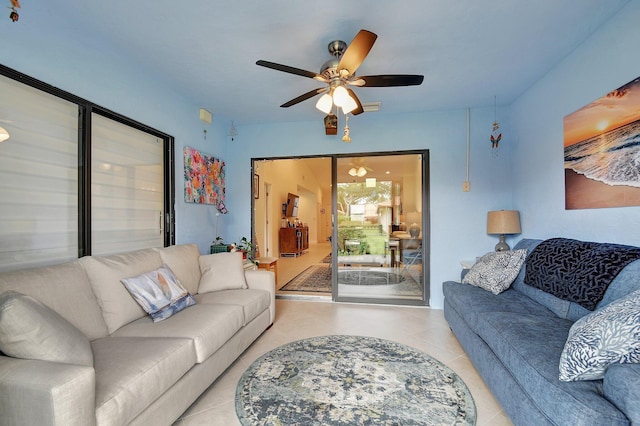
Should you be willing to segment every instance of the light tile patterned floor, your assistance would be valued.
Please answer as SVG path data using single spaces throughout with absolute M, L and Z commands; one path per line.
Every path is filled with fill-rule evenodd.
M 253 343 L 245 352 L 184 414 L 173 426 L 218 425 L 238 425 L 234 402 L 236 385 L 241 375 L 257 358 L 270 350 L 289 342 L 313 336 L 339 334 L 371 336 L 396 341 L 426 352 L 451 368 L 465 381 L 473 396 L 477 410 L 477 425 L 508 425 L 512 424 L 491 394 L 448 327 L 441 310 L 427 308 L 335 303 L 322 301 L 276 300 L 276 317 L 274 325 Z

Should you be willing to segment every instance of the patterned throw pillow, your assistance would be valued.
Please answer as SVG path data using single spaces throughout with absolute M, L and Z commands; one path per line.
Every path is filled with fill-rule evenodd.
M 196 303 L 194 299 L 177 279 L 166 264 L 156 270 L 133 277 L 120 280 L 132 296 L 141 307 L 150 315 L 154 322 L 161 321 L 182 310 Z
M 576 321 L 571 328 L 560 359 L 559 376 L 560 380 L 565 381 L 593 380 L 602 379 L 608 366 L 615 363 L 640 363 L 640 289 L 609 304 L 605 307 L 583 317 Z
M 491 292 L 496 295 L 508 289 L 518 275 L 526 257 L 527 249 L 520 249 L 511 251 L 493 252 L 487 253 L 478 260 L 464 277 L 462 282 L 468 284 L 479 287 Z

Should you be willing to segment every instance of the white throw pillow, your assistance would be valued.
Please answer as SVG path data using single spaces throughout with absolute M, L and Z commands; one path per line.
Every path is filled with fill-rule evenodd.
M 121 281 L 131 295 L 145 311 L 150 315 L 154 322 L 161 321 L 186 308 L 197 303 L 189 293 L 181 284 L 167 265 L 163 266 L 153 271 L 147 272 L 134 277 L 121 279 Z
M 89 340 L 83 333 L 56 312 L 32 297 L 13 291 L 6 291 L 0 297 L 0 351 L 9 356 L 17 358 L 48 361 L 93 367 L 93 355 Z
M 201 277 L 199 286 L 198 293 L 204 293 L 223 290 L 247 288 L 244 272 L 243 258 L 241 252 L 227 252 L 200 256 L 199 260 L 201 273 Z
M 508 289 L 518 275 L 526 257 L 527 249 L 516 250 L 487 253 L 476 262 L 465 276 L 462 282 L 468 284 L 479 287 L 491 292 L 496 295 Z
M 640 363 L 640 289 L 613 302 L 608 305 L 581 318 L 572 325 L 560 359 L 559 370 L 559 379 L 564 381 L 595 380 L 604 378 L 605 371 L 613 363 Z

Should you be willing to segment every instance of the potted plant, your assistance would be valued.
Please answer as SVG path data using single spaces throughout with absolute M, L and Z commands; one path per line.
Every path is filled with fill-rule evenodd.
M 213 241 L 211 246 L 210 249 L 210 253 L 212 254 L 217 253 L 228 252 L 229 250 L 229 246 L 225 244 L 223 239 L 221 236 L 217 236 Z
M 254 250 L 254 246 L 252 242 L 245 237 L 242 237 L 239 243 L 234 243 L 236 250 L 241 251 L 243 254 L 243 259 L 247 259 L 247 258 L 251 259 L 253 258 Z

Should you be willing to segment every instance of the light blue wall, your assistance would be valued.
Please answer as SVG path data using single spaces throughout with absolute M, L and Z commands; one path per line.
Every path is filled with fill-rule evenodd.
M 28 20 L 10 26 L 0 39 L 0 63 L 63 89 L 174 136 L 176 141 L 176 230 L 178 243 L 196 242 L 204 253 L 215 236 L 215 207 L 184 203 L 182 194 L 182 148 L 189 145 L 227 161 L 227 197 L 230 214 L 222 217 L 219 231 L 228 241 L 250 233 L 251 180 L 250 157 L 261 157 L 420 149 L 430 149 L 431 306 L 442 307 L 441 282 L 459 277 L 459 260 L 472 259 L 492 249 L 496 239 L 485 234 L 486 211 L 513 208 L 520 210 L 523 222 L 523 236 L 543 238 L 558 235 L 587 239 L 640 244 L 640 208 L 565 211 L 562 154 L 562 117 L 640 75 L 640 57 L 637 53 L 637 42 L 640 38 L 640 2 L 630 2 L 622 11 L 508 108 L 499 108 L 497 116 L 502 125 L 504 137 L 499 157 L 492 156 L 488 140 L 494 118 L 493 107 L 471 110 L 470 193 L 463 193 L 460 188 L 465 178 L 466 113 L 464 109 L 396 115 L 383 112 L 365 114 L 350 121 L 353 141 L 350 145 L 324 135 L 320 114 L 316 122 L 238 126 L 239 134 L 233 143 L 227 135 L 230 121 L 217 112 L 224 112 L 224 105 L 199 105 L 181 95 L 180 90 L 154 77 L 153 70 L 141 68 L 121 58 L 107 46 L 65 35 L 55 23 L 31 27 Z M 198 113 L 200 106 L 214 112 L 214 122 L 204 140 Z
M 500 118 L 506 115 L 503 109 L 498 109 L 498 117 L 505 135 L 499 157 L 492 156 L 489 139 L 494 118 L 494 108 L 474 109 L 470 112 L 471 145 L 470 170 L 471 193 L 462 193 L 462 184 L 466 177 L 466 110 L 441 111 L 398 115 L 377 113 L 366 113 L 350 120 L 352 143 L 341 142 L 342 122 L 338 136 L 325 136 L 321 112 L 315 122 L 266 124 L 239 127 L 237 140 L 227 146 L 227 156 L 234 166 L 229 169 L 228 179 L 229 207 L 234 213 L 229 224 L 232 235 L 247 235 L 250 230 L 251 196 L 249 179 L 251 158 L 315 155 L 335 153 L 352 153 L 428 149 L 430 154 L 431 292 L 431 305 L 438 308 L 443 306 L 442 281 L 459 278 L 461 260 L 472 259 L 493 249 L 498 240 L 486 235 L 486 215 L 488 210 L 512 208 L 509 158 L 512 141 L 507 121 Z
M 521 211 L 524 236 L 538 238 L 562 236 L 594 241 L 601 241 L 640 245 L 640 207 L 573 210 L 564 210 L 563 125 L 564 117 L 615 89 L 640 76 L 640 56 L 637 51 L 640 38 L 640 2 L 632 1 L 620 12 L 515 102 L 511 109 L 511 123 L 517 137 L 513 154 L 514 172 L 514 205 Z

